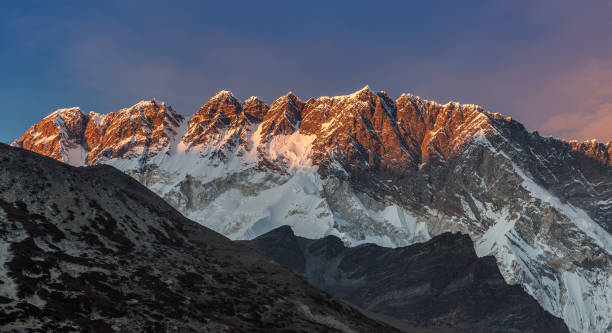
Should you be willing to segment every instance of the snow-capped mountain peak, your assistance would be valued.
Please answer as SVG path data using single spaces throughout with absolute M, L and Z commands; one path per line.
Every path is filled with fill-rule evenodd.
M 385 93 L 364 88 L 349 95 L 313 98 L 304 102 L 290 92 L 268 105 L 254 97 L 242 103 L 227 91 L 221 91 L 205 103 L 188 122 L 168 106 L 151 101 L 104 116 L 84 116 L 78 111 L 62 128 L 49 117 L 35 125 L 13 144 L 73 164 L 111 164 L 134 177 L 190 218 L 234 239 L 250 239 L 282 225 L 291 225 L 297 235 L 313 238 L 334 234 L 350 245 L 373 242 L 383 246 L 404 246 L 447 231 L 467 233 L 473 239 L 478 255 L 494 255 L 507 282 L 521 284 L 546 310 L 562 318 L 574 332 L 612 332 L 612 256 L 608 250 L 612 229 L 612 144 L 567 142 L 530 132 L 517 121 L 472 104 L 438 103 L 404 93 L 394 101 Z M 82 147 L 83 159 L 75 158 L 71 147 Z
M 83 142 L 83 136 L 87 123 L 87 116 L 84 115 L 79 107 L 65 108 L 59 109 L 47 116 L 38 123 L 29 128 L 23 136 L 12 143 L 13 146 L 19 146 L 73 165 L 83 165 L 85 156 L 82 146 Z

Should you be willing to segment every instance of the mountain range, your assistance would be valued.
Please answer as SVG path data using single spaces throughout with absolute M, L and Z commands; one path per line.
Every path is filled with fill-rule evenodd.
M 268 105 L 255 96 L 241 102 L 229 91 L 219 91 L 188 119 L 166 104 L 151 100 L 105 115 L 73 108 L 57 110 L 30 128 L 12 144 L 75 166 L 110 164 L 139 181 L 187 217 L 234 240 L 253 239 L 283 225 L 291 226 L 297 236 L 312 238 L 334 236 L 350 247 L 370 242 L 387 247 L 401 247 L 426 241 L 445 232 L 459 232 L 469 236 L 479 257 L 493 256 L 506 283 L 520 286 L 548 312 L 563 319 L 572 332 L 612 332 L 612 162 L 612 143 L 565 141 L 531 132 L 517 121 L 474 105 L 453 102 L 441 104 L 404 93 L 394 101 L 384 92 L 364 88 L 349 95 L 301 100 L 290 92 Z

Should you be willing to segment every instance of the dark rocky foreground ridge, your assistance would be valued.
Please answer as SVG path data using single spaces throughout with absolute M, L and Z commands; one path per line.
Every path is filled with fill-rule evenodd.
M 451 327 L 460 332 L 569 332 L 562 320 L 551 315 L 542 309 L 534 299 L 524 292 L 520 286 L 506 284 L 493 257 L 477 257 L 469 236 L 460 234 L 444 233 L 425 243 L 396 248 L 385 248 L 370 243 L 354 247 L 346 247 L 338 237 L 330 236 L 315 240 L 296 236 L 290 227 L 283 226 L 252 240 L 243 242 L 263 253 L 300 275 L 314 285 L 361 308 L 396 319 L 410 327 Z
M 75 168 L 34 153 L 0 144 L 0 331 L 61 332 L 251 332 L 259 331 L 396 332 L 392 328 L 369 318 L 353 308 L 314 288 L 300 278 L 244 245 L 238 244 L 184 217 L 161 199 L 132 178 L 109 166 Z

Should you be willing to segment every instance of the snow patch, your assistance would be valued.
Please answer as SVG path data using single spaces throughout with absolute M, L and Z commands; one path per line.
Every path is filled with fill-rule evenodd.
M 268 149 L 268 155 L 273 160 L 281 160 L 290 172 L 298 169 L 307 169 L 312 167 L 311 155 L 312 143 L 316 139 L 316 135 L 304 135 L 297 131 L 290 135 L 280 135 L 276 136 L 269 142 Z
M 76 145 L 71 147 L 67 147 L 62 143 L 60 143 L 61 147 L 61 151 L 63 158 L 64 162 L 69 164 L 73 166 L 85 166 L 88 153 L 81 145 Z
M 246 196 L 237 189 L 231 189 L 220 195 L 204 209 L 199 211 L 188 212 L 187 217 L 200 221 L 204 225 L 233 239 L 251 239 L 283 225 L 288 225 L 292 227 L 296 235 L 309 238 L 319 238 L 331 234 L 341 237 L 342 235 L 334 229 L 333 215 L 321 195 L 322 187 L 321 181 L 316 170 L 310 169 L 306 170 L 300 170 L 288 178 L 286 182 L 273 188 L 261 191 L 252 196 Z

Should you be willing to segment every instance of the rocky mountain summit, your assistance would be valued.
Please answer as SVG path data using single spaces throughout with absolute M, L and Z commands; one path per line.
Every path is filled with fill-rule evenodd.
M 314 285 L 339 298 L 372 312 L 389 316 L 414 327 L 427 328 L 440 328 L 449 327 L 458 332 L 484 333 L 499 332 L 509 333 L 540 332 L 569 332 L 563 321 L 546 312 L 519 285 L 510 286 L 505 283 L 493 257 L 477 257 L 471 240 L 467 235 L 444 233 L 426 242 L 405 247 L 385 248 L 370 243 L 347 248 L 337 236 L 329 236 L 314 240 L 296 236 L 289 226 L 282 226 L 252 240 L 242 242 L 260 251 L 298 274 Z
M 530 132 L 518 122 L 475 105 L 452 102 L 443 105 L 405 93 L 394 101 L 387 93 L 364 88 L 349 95 L 301 100 L 290 92 L 268 105 L 253 97 L 242 103 L 227 91 L 218 92 L 189 120 L 151 100 L 106 116 L 86 116 L 78 111 L 59 110 L 33 127 L 12 144 L 76 165 L 110 164 L 138 180 L 186 216 L 233 239 L 252 239 L 282 225 L 290 225 L 298 236 L 316 238 L 332 235 L 353 246 L 369 242 L 388 247 L 406 246 L 449 231 L 470 235 L 478 256 L 494 256 L 506 283 L 519 284 L 549 312 L 563 319 L 573 332 L 612 332 L 612 182 L 611 143 L 564 141 Z M 104 138 L 109 128 L 119 128 L 108 135 L 116 140 L 96 140 L 80 132 L 89 126 L 93 119 L 103 124 L 96 135 Z M 156 117 L 138 106 L 149 105 Z M 145 131 L 130 130 L 144 125 Z M 84 120 L 70 122 L 73 117 Z
M 0 331 L 7 332 L 267 332 L 399 332 L 393 328 L 369 318 L 353 308 L 316 289 L 284 268 L 243 245 L 238 244 L 184 217 L 156 195 L 134 180 L 114 168 L 103 165 L 86 168 L 75 168 L 34 153 L 0 144 Z
M 177 134 L 176 130 L 184 120 L 184 117 L 175 112 L 172 108 L 156 101 L 142 101 L 129 108 L 122 109 L 117 112 L 104 115 L 92 112 L 86 115 L 77 107 L 57 110 L 29 129 L 15 145 L 56 159 L 76 166 L 87 165 L 93 165 L 105 159 L 127 158 L 136 155 L 142 157 L 159 152 L 170 147 Z

